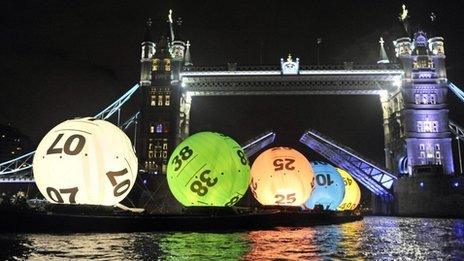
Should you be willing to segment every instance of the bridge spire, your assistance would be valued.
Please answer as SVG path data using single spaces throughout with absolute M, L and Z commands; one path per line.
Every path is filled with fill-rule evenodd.
M 190 45 L 191 45 L 189 41 L 187 39 L 186 45 L 186 49 L 184 61 L 184 65 L 187 66 L 192 66 L 193 64 L 191 58 L 190 49 Z
M 380 46 L 379 61 L 378 59 L 377 63 L 380 64 L 390 63 L 390 62 L 386 53 L 384 46 L 384 41 L 382 37 L 381 36 L 379 42 Z
M 402 7 L 402 9 L 400 13 L 398 18 L 402 23 L 405 31 L 408 36 L 410 35 L 410 31 L 409 20 L 410 16 L 409 15 L 409 10 L 407 9 L 405 4 L 403 4 Z
M 172 10 L 171 8 L 169 11 L 168 18 L 168 20 L 170 32 L 170 38 L 171 38 L 170 40 L 171 42 L 175 40 L 174 30 L 173 27 Z

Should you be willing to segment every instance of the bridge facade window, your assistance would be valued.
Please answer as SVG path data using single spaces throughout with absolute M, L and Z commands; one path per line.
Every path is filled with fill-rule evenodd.
M 415 93 L 414 95 L 415 99 L 415 104 L 437 104 L 437 94 L 433 92 L 429 93 L 429 92 L 425 93 Z
M 441 153 L 440 151 L 436 151 L 435 154 L 436 161 L 435 163 L 439 165 L 443 164 L 442 163 L 441 158 Z
M 441 165 L 442 163 L 442 157 L 440 149 L 440 144 L 430 144 L 426 145 L 421 143 L 420 145 L 419 143 L 419 158 L 422 165 L 429 164 L 436 164 Z
M 417 132 L 424 133 L 437 133 L 438 131 L 438 122 L 436 121 L 417 121 Z
M 422 58 L 415 61 L 413 63 L 413 68 L 416 69 L 432 68 L 434 67 L 433 63 L 430 59 L 426 58 Z
M 160 63 L 159 59 L 154 59 L 153 62 L 152 70 L 154 71 L 158 71 L 159 69 L 159 63 Z
M 430 104 L 436 104 L 436 94 L 435 93 L 431 93 L 430 95 L 430 99 L 429 100 Z
M 169 71 L 171 71 L 171 60 L 169 59 L 164 59 L 164 70 L 168 72 Z
M 150 98 L 150 105 L 152 106 L 156 106 L 156 95 L 151 95 Z
M 153 159 L 154 157 L 154 147 L 153 143 L 149 143 L 148 146 L 148 159 Z
M 163 131 L 163 124 L 161 123 L 157 123 L 156 126 L 156 133 L 162 133 Z
M 424 151 L 420 151 L 419 153 L 419 157 L 421 165 L 425 165 L 426 163 L 426 154 L 425 149 Z
M 148 94 L 149 98 L 149 102 L 150 106 L 156 106 L 156 88 L 152 87 L 150 87 Z
M 165 101 L 164 105 L 166 106 L 170 106 L 170 93 L 168 92 L 166 92 L 165 97 Z
M 422 104 L 428 104 L 429 103 L 428 94 L 422 94 Z

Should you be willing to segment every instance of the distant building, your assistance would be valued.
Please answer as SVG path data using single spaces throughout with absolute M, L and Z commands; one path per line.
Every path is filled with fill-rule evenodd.
M 31 140 L 25 135 L 23 134 L 17 129 L 9 125 L 0 125 L 0 162 L 4 162 L 11 159 L 15 158 L 23 154 L 30 152 L 33 148 Z

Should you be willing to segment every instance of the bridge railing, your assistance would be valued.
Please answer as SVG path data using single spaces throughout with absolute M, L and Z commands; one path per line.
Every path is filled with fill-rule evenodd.
M 35 151 L 33 151 L 14 159 L 5 162 L 0 164 L 0 175 L 4 175 L 11 174 L 23 171 L 28 170 L 33 167 L 32 166 L 32 161 Z
M 371 162 L 354 151 L 345 146 L 339 144 L 325 136 L 313 130 L 308 130 L 300 137 L 300 142 L 301 142 L 320 154 L 339 167 L 347 170 L 356 180 L 362 184 L 372 192 L 378 196 L 384 197 L 390 199 L 392 198 L 392 194 L 390 190 L 393 183 L 397 178 L 394 174 L 390 173 L 382 168 Z
M 398 70 L 402 67 L 398 64 L 386 64 L 364 65 L 360 65 L 354 64 L 349 66 L 342 64 L 338 65 L 300 65 L 299 69 L 302 70 Z M 184 72 L 206 72 L 229 71 L 280 71 L 281 67 L 278 65 L 257 65 L 255 66 L 218 66 L 210 67 L 190 67 L 186 68 Z
M 250 140 L 246 142 L 244 146 L 242 148 L 247 156 L 247 157 L 251 157 L 252 156 L 260 150 L 272 143 L 274 142 L 276 135 L 273 131 L 268 131 L 261 135 L 256 138 Z

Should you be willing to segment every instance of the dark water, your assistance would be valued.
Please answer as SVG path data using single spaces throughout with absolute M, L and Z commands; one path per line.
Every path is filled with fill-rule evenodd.
M 112 234 L 81 234 L 59 235 L 40 234 L 0 235 L 0 260 L 11 259 L 54 260 L 58 259 L 133 260 L 271 260 L 279 259 L 294 260 L 308 259 L 317 260 L 464 260 L 464 220 L 448 219 L 429 219 L 382 217 L 367 217 L 362 221 L 339 225 L 324 226 L 305 228 L 281 228 L 274 230 L 254 231 L 235 233 L 134 233 Z

